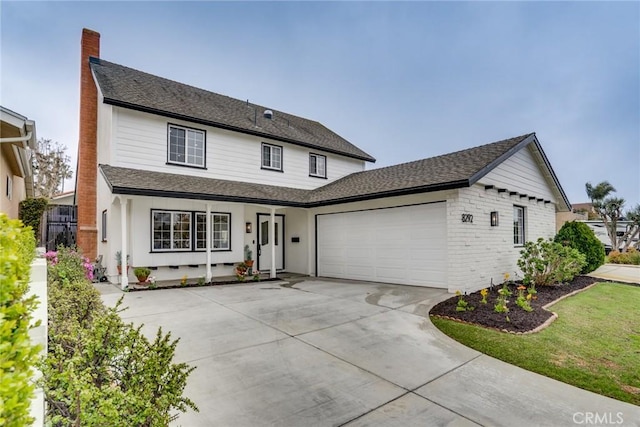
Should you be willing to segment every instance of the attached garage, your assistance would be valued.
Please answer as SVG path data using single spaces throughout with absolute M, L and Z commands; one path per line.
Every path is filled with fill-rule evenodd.
M 368 210 L 322 214 L 317 215 L 317 271 L 319 276 L 443 288 L 447 288 L 447 237 L 446 202 L 424 204 Z

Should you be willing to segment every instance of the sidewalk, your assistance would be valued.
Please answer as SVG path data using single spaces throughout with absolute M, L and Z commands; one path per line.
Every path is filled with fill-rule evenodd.
M 588 274 L 589 276 L 604 279 L 617 281 L 627 283 L 631 283 L 640 284 L 640 266 L 619 264 L 604 264 L 593 272 Z

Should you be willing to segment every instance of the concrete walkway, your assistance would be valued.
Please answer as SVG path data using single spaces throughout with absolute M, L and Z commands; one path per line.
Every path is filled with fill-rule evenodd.
M 145 292 L 126 293 L 124 302 L 129 308 L 121 317 L 136 323 L 144 323 L 144 332 L 152 336 L 159 325 L 181 339 L 177 349 L 176 359 L 198 367 L 190 376 L 185 394 L 196 402 L 201 413 L 184 413 L 173 425 L 192 426 L 341 426 L 471 426 L 475 425 L 510 426 L 640 425 L 640 408 L 573 387 L 504 363 L 463 346 L 440 333 L 427 318 L 432 304 L 449 297 L 443 290 L 357 282 L 308 279 L 289 287 L 274 282 Z M 122 294 L 110 284 L 97 284 L 107 304 L 113 305 Z
M 615 264 L 605 264 L 588 275 L 590 276 L 605 279 L 628 283 L 633 283 L 640 284 L 640 266 Z

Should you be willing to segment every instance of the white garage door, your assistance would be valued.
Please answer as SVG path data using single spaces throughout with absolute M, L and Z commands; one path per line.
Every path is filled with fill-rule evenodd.
M 317 215 L 317 263 L 319 276 L 446 288 L 447 251 L 446 244 L 446 208 L 444 202 L 438 203 L 354 212 Z

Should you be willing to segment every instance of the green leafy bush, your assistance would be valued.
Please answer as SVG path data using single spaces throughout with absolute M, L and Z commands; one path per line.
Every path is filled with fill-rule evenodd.
M 32 228 L 37 235 L 40 228 L 41 219 L 49 201 L 45 198 L 30 198 L 24 200 L 19 203 L 19 219 L 27 226 Z
M 31 379 L 34 373 L 33 369 L 40 347 L 31 343 L 28 333 L 30 328 L 31 314 L 38 304 L 35 296 L 27 298 L 25 295 L 28 290 L 31 266 L 35 253 L 35 242 L 32 230 L 24 227 L 19 220 L 10 220 L 5 214 L 0 213 L 0 426 L 19 426 L 28 425 L 34 420 L 29 416 L 30 404 L 34 389 Z
M 93 280 L 93 266 L 88 258 L 84 257 L 76 248 L 65 247 L 60 245 L 57 251 L 48 251 L 44 255 L 48 262 L 49 267 L 48 272 L 49 281 L 67 284 L 82 280 L 83 276 L 89 280 Z
M 526 242 L 522 251 L 518 264 L 524 275 L 523 281 L 525 285 L 543 286 L 570 281 L 581 271 L 585 263 L 585 256 L 576 249 L 564 246 L 558 243 L 540 238 L 535 242 Z
M 42 367 L 48 421 L 54 425 L 77 425 L 100 426 L 106 425 L 165 426 L 176 417 L 171 411 L 185 411 L 189 408 L 198 409 L 192 401 L 182 396 L 188 375 L 194 370 L 184 363 L 176 364 L 172 362 L 178 340 L 171 340 L 171 336 L 158 331 L 154 340 L 147 339 L 138 327 L 123 322 L 119 315 L 120 303 L 114 308 L 105 307 L 97 291 L 85 276 L 82 256 L 71 250 L 58 250 L 56 267 L 49 276 L 49 351 Z
M 585 255 L 586 265 L 582 268 L 581 273 L 585 274 L 593 271 L 604 264 L 605 256 L 604 246 L 589 227 L 583 222 L 570 221 L 565 223 L 559 231 L 554 240 L 562 245 L 571 247 L 576 249 Z
M 609 253 L 608 258 L 609 263 L 617 264 L 621 264 L 640 265 L 640 252 L 634 248 L 630 247 L 626 252 L 621 253 L 618 251 L 613 251 Z

